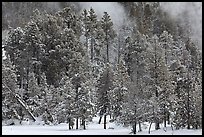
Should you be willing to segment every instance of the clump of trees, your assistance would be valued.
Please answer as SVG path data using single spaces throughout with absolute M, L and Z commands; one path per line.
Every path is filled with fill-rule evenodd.
M 191 128 L 202 128 L 202 54 L 190 37 L 185 35 L 185 38 L 179 37 L 175 31 L 180 31 L 169 28 L 167 24 L 159 31 L 155 31 L 159 23 L 165 24 L 162 19 L 166 17 L 162 12 L 158 4 L 138 3 L 135 8 L 142 13 L 136 16 L 138 16 L 145 21 L 144 24 L 139 20 L 132 18 L 135 22 L 131 24 L 123 24 L 122 31 L 116 31 L 110 16 L 106 11 L 100 20 L 92 7 L 90 10 L 83 10 L 80 14 L 67 7 L 53 14 L 42 12 L 35 10 L 29 22 L 24 27 L 10 28 L 7 40 L 3 43 L 6 55 L 6 58 L 2 59 L 2 120 L 13 119 L 18 119 L 21 121 L 28 117 L 35 121 L 37 117 L 41 117 L 45 124 L 58 124 L 64 122 L 69 124 L 68 128 L 72 130 L 74 122 L 77 129 L 81 127 L 86 130 L 86 124 L 91 121 L 92 117 L 99 115 L 99 125 L 104 116 L 104 129 L 106 129 L 107 115 L 109 115 L 113 121 L 132 126 L 133 134 L 137 132 L 136 125 L 139 124 L 139 131 L 142 131 L 141 123 L 146 122 L 155 123 L 155 129 L 159 130 L 162 122 L 165 128 L 169 123 L 177 129 L 182 127 Z M 161 19 L 157 16 L 157 12 L 161 14 Z M 178 25 L 172 20 L 172 25 Z M 144 4 L 141 9 L 140 4 Z

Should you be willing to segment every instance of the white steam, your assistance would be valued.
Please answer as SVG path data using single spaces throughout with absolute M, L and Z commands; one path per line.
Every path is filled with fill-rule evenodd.
M 163 10 L 169 13 L 172 17 L 173 18 L 177 20 L 181 20 L 181 23 L 184 24 L 189 21 L 191 31 L 190 33 L 191 37 L 194 41 L 198 43 L 200 49 L 202 49 L 202 2 L 160 2 L 160 4 Z M 85 9 L 89 10 L 92 7 L 95 11 L 99 19 L 104 15 L 104 12 L 106 12 L 110 15 L 114 25 L 114 27 L 117 31 L 123 24 L 128 22 L 128 18 L 125 12 L 124 7 L 117 2 L 79 2 L 79 7 L 80 5 L 81 10 Z M 59 9 L 59 3 L 57 2 L 47 2 L 46 5 L 52 9 Z M 184 17 L 184 12 L 186 15 L 186 17 Z M 188 29 L 190 28 L 185 28 Z
M 126 16 L 124 8 L 118 3 L 116 2 L 79 2 L 80 5 L 82 9 L 86 9 L 88 10 L 92 7 L 95 11 L 99 19 L 104 15 L 104 12 L 106 12 L 110 15 L 114 25 L 115 29 L 116 29 L 120 28 L 121 24 L 122 26 L 125 20 L 126 21 L 127 17 L 126 19 Z
M 45 7 L 49 10 L 53 11 L 57 11 L 61 9 L 59 5 L 59 2 L 45 2 L 43 3 Z
M 192 30 L 190 34 L 191 34 L 191 38 L 196 42 L 197 42 L 200 49 L 202 49 L 202 2 L 161 2 L 161 7 L 170 14 L 173 18 L 181 20 L 184 25 L 187 20 L 190 24 L 190 29 Z M 186 12 L 187 17 L 184 18 L 183 13 L 184 13 Z M 187 27 L 186 29 L 188 29 Z

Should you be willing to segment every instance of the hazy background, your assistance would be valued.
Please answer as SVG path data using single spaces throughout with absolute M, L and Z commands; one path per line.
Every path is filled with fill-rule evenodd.
M 104 12 L 106 12 L 110 15 L 114 25 L 115 29 L 121 28 L 120 27 L 123 23 L 123 22 L 127 20 L 127 15 L 126 17 L 125 11 L 122 5 L 117 2 L 79 2 L 80 7 L 83 9 L 90 9 L 92 7 L 95 11 L 98 16 L 98 18 L 101 18 L 104 14 Z
M 190 28 L 191 32 L 190 33 L 191 37 L 194 41 L 198 43 L 199 48 L 202 49 L 202 2 L 160 2 L 160 4 L 163 10 L 167 12 L 171 15 L 171 17 L 177 20 L 180 20 L 183 25 L 187 23 L 188 21 L 190 24 Z M 92 7 L 96 12 L 99 18 L 101 18 L 103 14 L 104 11 L 108 12 L 112 19 L 116 29 L 118 29 L 123 23 L 123 22 L 127 20 L 127 16 L 125 13 L 123 6 L 117 2 L 79 2 L 80 7 L 83 9 L 89 9 Z M 185 13 L 186 17 L 184 18 L 183 14 L 184 15 Z
M 191 38 L 196 41 L 197 41 L 200 49 L 202 49 L 202 2 L 161 2 L 161 7 L 170 14 L 173 18 L 181 20 L 181 21 L 184 25 L 187 21 L 190 23 L 191 34 Z M 184 18 L 183 14 L 184 16 L 185 13 L 187 16 L 188 17 Z M 187 29 L 189 29 L 188 27 Z
M 198 43 L 199 48 L 202 49 L 202 2 L 160 2 L 162 9 L 170 14 L 172 18 L 176 20 L 180 20 L 180 21 L 182 25 L 186 25 L 188 21 L 190 26 L 185 30 L 192 30 L 189 32 L 191 37 L 194 41 Z M 60 10 L 64 7 L 62 6 L 63 2 L 47 2 L 37 3 L 38 2 L 23 3 L 23 4 L 12 2 L 13 8 L 10 8 L 6 7 L 7 3 L 6 2 L 2 2 L 2 21 L 3 19 L 2 25 L 5 22 L 9 24 L 13 27 L 17 24 L 22 21 L 26 22 L 25 18 L 29 18 L 26 16 L 31 16 L 32 12 L 31 11 L 35 8 L 39 8 L 42 10 L 47 10 L 45 11 L 56 13 L 54 12 Z M 127 24 L 127 21 L 129 21 L 128 17 L 126 14 L 124 7 L 118 2 L 64 2 L 68 5 L 71 5 L 68 3 L 72 3 L 77 11 L 81 11 L 84 9 L 89 9 L 92 7 L 95 11 L 98 16 L 99 19 L 103 16 L 104 12 L 108 12 L 109 16 L 110 15 L 115 27 L 116 31 L 120 28 L 123 23 Z M 34 3 L 36 6 L 32 7 L 30 3 Z M 4 26 L 1 30 L 3 31 Z M 7 34 L 5 33 L 1 32 L 3 33 L 1 34 Z

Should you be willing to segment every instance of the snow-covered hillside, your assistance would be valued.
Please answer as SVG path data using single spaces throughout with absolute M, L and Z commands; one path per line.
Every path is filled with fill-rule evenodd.
M 129 127 L 124 127 L 115 123 L 112 123 L 108 122 L 107 125 L 107 129 L 103 129 L 103 122 L 100 124 L 98 124 L 99 117 L 95 117 L 92 122 L 87 125 L 87 129 L 85 130 L 81 129 L 77 130 L 75 128 L 71 130 L 68 130 L 68 128 L 67 124 L 63 123 L 55 126 L 51 126 L 45 125 L 46 126 L 40 125 L 31 125 L 24 123 L 24 125 L 22 125 L 2 126 L 2 134 L 5 135 L 131 135 L 131 128 Z M 152 125 L 151 131 L 150 135 L 202 135 L 202 131 L 201 129 L 197 130 L 189 130 L 185 129 L 175 130 L 172 131 L 170 124 L 167 128 L 167 131 L 165 132 L 162 127 L 160 130 L 154 130 L 154 125 Z M 135 134 L 140 135 L 148 135 L 149 124 L 147 123 L 143 123 L 142 126 L 142 132 L 138 132 Z

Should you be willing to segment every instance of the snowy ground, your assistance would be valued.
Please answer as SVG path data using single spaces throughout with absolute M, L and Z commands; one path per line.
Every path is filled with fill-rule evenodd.
M 131 135 L 130 132 L 130 127 L 128 127 L 126 128 L 116 124 L 108 122 L 107 125 L 107 129 L 103 129 L 103 124 L 104 123 L 100 124 L 97 123 L 99 118 L 98 117 L 93 119 L 93 122 L 88 125 L 86 130 L 78 129 L 80 130 L 72 129 L 74 130 L 69 130 L 67 129 L 68 127 L 65 123 L 54 126 L 50 126 L 46 125 L 45 126 L 41 125 L 18 125 L 6 126 L 2 126 L 2 135 Z M 166 132 L 162 129 L 155 131 L 154 129 L 154 125 L 152 124 L 151 134 L 149 135 L 202 135 L 202 131 L 201 129 L 197 130 L 189 130 L 185 129 L 177 130 L 172 131 L 170 127 L 167 128 L 167 132 Z M 141 132 L 137 132 L 137 135 L 148 135 L 148 124 L 142 124 L 142 127 L 143 131 Z

